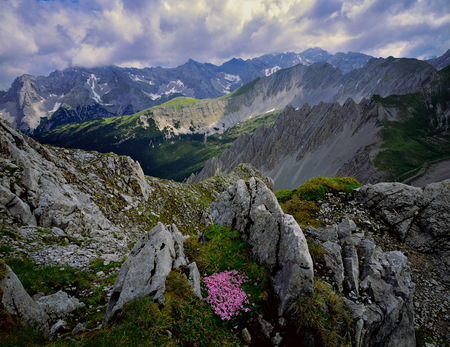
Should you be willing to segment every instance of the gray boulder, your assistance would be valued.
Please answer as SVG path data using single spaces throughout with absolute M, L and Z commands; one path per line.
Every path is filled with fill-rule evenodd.
M 50 318 L 54 321 L 58 319 L 63 318 L 76 309 L 76 308 L 84 306 L 84 304 L 74 297 L 70 297 L 67 293 L 62 291 L 58 291 L 57 293 L 42 297 L 37 300 L 37 304 L 48 314 Z
M 363 186 L 357 194 L 356 197 L 363 206 L 370 209 L 379 222 L 383 225 L 401 241 L 421 252 L 431 254 L 433 259 L 441 274 L 442 278 L 446 283 L 450 283 L 450 180 L 445 180 L 439 183 L 432 183 L 423 188 L 414 187 L 399 183 L 381 183 Z
M 196 296 L 200 299 L 202 299 L 201 289 L 200 284 L 200 274 L 197 266 L 195 262 L 192 263 L 188 265 L 189 273 L 188 282 L 192 290 Z
M 243 180 L 239 180 L 225 192 L 220 195 L 219 199 L 211 204 L 210 211 L 214 223 L 223 226 L 228 226 L 239 231 L 242 238 L 250 244 L 254 258 L 259 262 L 267 266 L 272 273 L 274 280 L 274 288 L 281 301 L 278 311 L 280 315 L 288 308 L 290 303 L 296 298 L 313 294 L 313 266 L 305 238 L 302 231 L 292 216 L 284 214 L 273 193 L 259 178 L 251 177 L 247 183 Z
M 6 277 L 0 280 L 0 286 L 3 290 L 2 303 L 6 310 L 10 313 L 18 316 L 22 322 L 46 333 L 50 333 L 50 318 L 43 308 L 34 301 L 25 290 L 22 284 L 10 267 L 6 265 L 7 271 Z
M 184 238 L 175 225 L 167 226 L 159 222 L 154 228 L 139 241 L 135 245 L 120 270 L 112 291 L 111 295 L 103 322 L 106 323 L 111 316 L 126 303 L 134 299 L 147 296 L 163 305 L 165 301 L 164 295 L 166 279 L 173 267 L 177 267 L 181 265 L 186 265 L 186 260 L 184 255 L 183 246 Z

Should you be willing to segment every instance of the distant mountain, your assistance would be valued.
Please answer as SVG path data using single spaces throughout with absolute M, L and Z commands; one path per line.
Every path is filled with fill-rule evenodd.
M 175 68 L 120 68 L 115 66 L 101 67 L 91 69 L 74 67 L 52 73 L 47 77 L 24 75 L 17 78 L 7 92 L 0 92 L 0 117 L 9 121 L 17 128 L 26 133 L 31 133 L 51 129 L 61 124 L 97 118 L 131 114 L 163 103 L 177 96 L 183 96 L 201 99 L 220 97 L 259 77 L 269 76 L 279 70 L 291 67 L 298 64 L 309 66 L 315 63 L 325 61 L 345 73 L 365 65 L 371 57 L 360 53 L 339 53 L 332 55 L 319 48 L 313 48 L 300 53 L 287 53 L 271 54 L 249 60 L 233 59 L 220 66 L 190 60 L 186 63 Z
M 345 176 L 350 175 L 365 183 L 371 183 L 386 180 L 409 182 L 418 182 L 427 175 L 430 182 L 450 178 L 450 148 L 450 66 L 439 72 L 429 84 L 415 93 L 403 95 L 394 95 L 383 98 L 378 95 L 363 100 L 358 104 L 349 99 L 342 107 L 339 103 L 321 103 L 311 108 L 308 104 L 297 110 L 290 106 L 283 111 L 271 127 L 260 126 L 252 136 L 244 132 L 221 156 L 210 159 L 198 175 L 189 179 L 192 184 L 213 175 L 226 173 L 241 163 L 249 163 L 274 179 L 276 189 L 295 188 L 310 178 L 319 175 L 330 176 L 341 175 Z M 400 68 L 405 70 L 409 65 Z
M 449 65 L 450 65 L 450 49 L 440 57 L 435 58 L 427 60 L 427 62 L 439 70 L 443 69 Z
M 181 180 L 193 172 L 199 170 L 207 159 L 214 155 L 219 155 L 225 149 L 222 145 L 231 143 L 233 139 L 227 136 L 227 141 L 223 142 L 218 138 L 213 138 L 244 121 L 251 120 L 256 115 L 283 109 L 288 105 L 299 108 L 306 104 L 312 106 L 327 102 L 335 101 L 338 108 L 350 98 L 358 102 L 377 93 L 382 96 L 411 93 L 428 84 L 436 74 L 436 70 L 430 65 L 419 60 L 387 58 L 389 59 L 371 59 L 365 67 L 347 74 L 327 63 L 316 63 L 310 66 L 300 65 L 278 71 L 270 76 L 259 78 L 220 98 L 198 100 L 190 98 L 176 98 L 165 103 L 132 115 L 68 124 L 49 131 L 42 132 L 34 135 L 39 141 L 59 146 L 103 151 L 129 155 L 139 161 L 145 173 L 154 176 Z M 343 115 L 342 122 L 348 119 Z

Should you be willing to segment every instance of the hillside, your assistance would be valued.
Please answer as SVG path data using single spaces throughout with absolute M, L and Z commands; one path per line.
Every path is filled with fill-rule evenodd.
M 447 312 L 450 308 L 447 299 L 450 274 L 447 262 L 450 185 L 448 181 L 429 185 L 423 189 L 394 183 L 367 185 L 355 190 L 360 184 L 352 178 L 316 179 L 292 191 L 273 194 L 273 182 L 248 165 L 241 165 L 227 175 L 213 177 L 194 186 L 145 176 L 138 163 L 128 157 L 41 145 L 13 128 L 10 124 L 0 120 L 0 254 L 0 344 L 5 345 L 176 345 L 296 345 L 303 340 L 301 346 L 350 344 L 396 346 L 422 345 L 426 342 L 444 345 L 449 336 Z M 233 276 L 243 285 L 231 292 L 247 299 L 241 312 L 215 310 L 214 300 L 203 300 L 211 293 L 206 284 L 227 284 L 226 276 Z M 230 292 L 214 293 L 218 296 L 229 296 Z
M 310 66 L 298 65 L 255 80 L 250 83 L 223 97 L 215 99 L 205 99 L 177 98 L 163 104 L 130 116 L 115 117 L 82 123 L 72 123 L 49 131 L 36 134 L 35 138 L 44 143 L 72 148 L 78 148 L 129 155 L 140 162 L 146 174 L 162 177 L 182 180 L 200 169 L 211 156 L 220 155 L 224 148 L 216 144 L 214 134 L 221 133 L 240 122 L 251 119 L 254 115 L 265 114 L 269 111 L 282 109 L 288 105 L 299 107 L 307 103 L 312 106 L 324 101 L 336 100 L 343 104 L 350 97 L 358 101 L 365 97 L 369 97 L 378 92 L 383 96 L 413 92 L 428 83 L 436 73 L 436 69 L 425 63 L 417 60 L 388 58 L 390 59 L 372 59 L 365 67 L 343 75 L 341 71 L 326 63 L 317 63 Z M 236 138 L 225 137 L 229 144 Z M 210 143 L 215 150 L 206 150 Z M 201 142 L 207 137 L 206 146 Z
M 15 127 L 26 133 L 39 132 L 63 124 L 104 117 L 127 115 L 161 104 L 177 96 L 183 96 L 200 99 L 220 97 L 259 77 L 268 76 L 279 70 L 299 64 L 310 65 L 317 62 L 326 61 L 345 72 L 364 66 L 371 57 L 360 53 L 338 53 L 334 56 L 319 48 L 313 48 L 300 53 L 283 53 L 271 54 L 247 60 L 233 59 L 219 66 L 207 63 L 201 63 L 191 60 L 175 68 L 165 68 L 159 67 L 138 69 L 113 66 L 90 68 L 73 67 L 60 71 L 56 71 L 47 76 L 36 76 L 24 75 L 17 78 L 7 92 L 2 92 L 0 96 L 0 117 L 13 123 Z
M 386 180 L 413 181 L 423 175 L 435 165 L 447 165 L 450 153 L 449 120 L 449 93 L 450 69 L 446 68 L 440 71 L 429 85 L 413 94 L 394 95 L 383 98 L 377 95 L 370 100 L 363 100 L 358 104 L 349 99 L 343 106 L 337 103 L 322 103 L 313 107 L 305 106 L 297 110 L 291 107 L 285 108 L 271 128 L 259 128 L 252 137 L 244 135 L 225 151 L 219 159 L 214 158 L 207 162 L 204 169 L 192 182 L 197 182 L 216 173 L 226 173 L 241 162 L 250 163 L 267 175 L 273 178 L 277 189 L 295 188 L 309 178 L 319 175 L 350 175 L 365 183 Z M 431 177 L 430 181 L 449 177 L 448 169 L 440 169 L 437 177 Z

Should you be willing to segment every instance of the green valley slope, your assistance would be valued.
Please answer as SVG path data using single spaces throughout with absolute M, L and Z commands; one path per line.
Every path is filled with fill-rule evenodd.
M 113 152 L 118 154 L 129 155 L 140 162 L 144 172 L 148 175 L 181 181 L 186 178 L 193 172 L 199 171 L 207 160 L 214 156 L 220 156 L 227 147 L 245 131 L 251 134 L 261 125 L 271 126 L 274 122 L 279 111 L 274 111 L 252 117 L 228 129 L 221 134 L 217 133 L 209 136 L 204 134 L 188 133 L 175 134 L 167 129 L 160 130 L 154 120 L 155 114 L 172 111 L 172 115 L 179 114 L 186 105 L 200 103 L 207 104 L 206 100 L 198 100 L 180 97 L 172 100 L 165 104 L 128 116 L 105 118 L 84 122 L 67 124 L 52 130 L 34 135 L 37 140 L 51 145 L 105 152 Z M 174 123 L 175 129 L 178 123 L 175 119 Z

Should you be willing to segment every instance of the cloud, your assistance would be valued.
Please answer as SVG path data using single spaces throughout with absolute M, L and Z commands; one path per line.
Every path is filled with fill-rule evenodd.
M 123 66 L 176 66 L 192 59 L 219 64 L 233 57 L 249 58 L 271 52 L 290 51 L 300 52 L 310 47 L 319 46 L 333 53 L 340 51 L 358 51 L 377 56 L 404 56 L 426 58 L 430 56 L 443 54 L 450 46 L 450 2 L 443 0 L 307 0 L 145 0 L 42 1 L 22 0 L 0 0 L 0 89 L 7 89 L 14 78 L 23 73 L 38 75 L 47 74 L 56 69 L 62 69 L 71 65 L 92 66 L 113 64 Z

